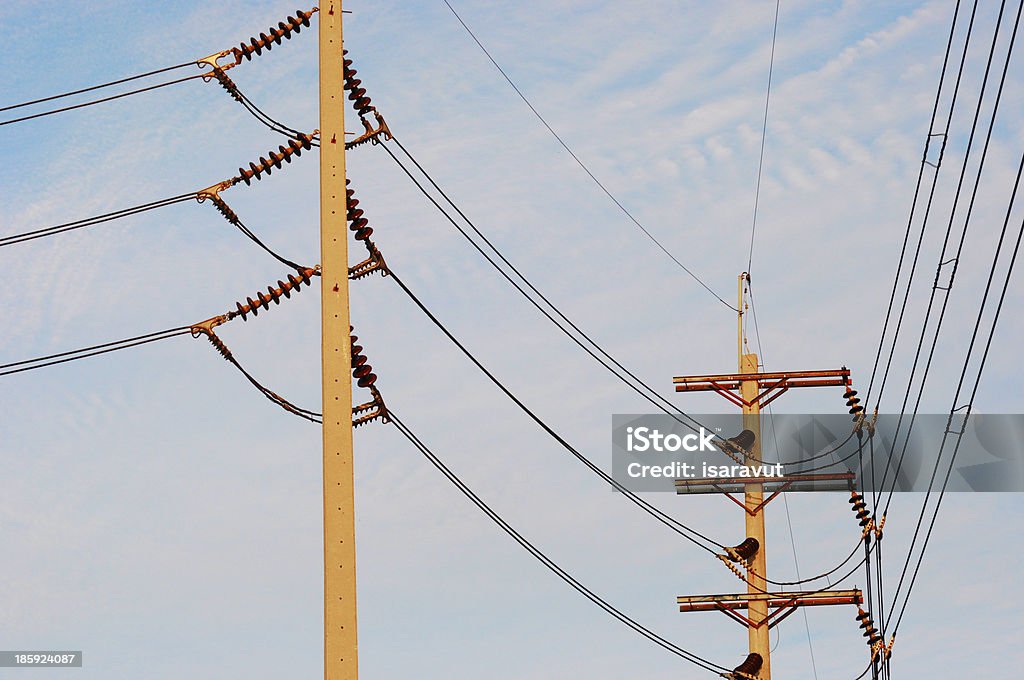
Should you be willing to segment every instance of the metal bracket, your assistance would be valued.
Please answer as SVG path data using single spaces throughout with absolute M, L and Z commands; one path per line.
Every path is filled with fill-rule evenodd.
M 388 424 L 390 420 L 386 406 L 380 394 L 372 385 L 370 389 L 373 396 L 373 400 L 369 402 L 353 407 L 352 411 L 353 417 L 353 427 L 358 427 L 379 418 L 383 424 Z
M 350 280 L 357 280 L 371 274 L 375 271 L 380 271 L 383 276 L 388 276 L 389 272 L 383 257 L 379 250 L 374 245 L 367 243 L 367 246 L 370 251 L 369 257 L 348 269 L 348 275 Z
M 196 192 L 196 198 L 197 202 L 202 203 L 207 199 L 215 200 L 219 198 L 220 192 L 231 188 L 235 184 L 230 180 L 225 180 L 221 182 L 200 190 Z
M 192 325 L 190 331 L 193 338 L 197 338 L 202 334 L 212 337 L 214 328 L 229 321 L 228 315 L 222 314 Z
M 211 71 L 203 73 L 202 77 L 205 82 L 209 82 L 209 80 L 215 77 L 214 72 L 216 70 L 226 71 L 241 62 L 235 62 L 224 65 L 218 63 L 219 59 L 232 55 L 231 49 L 215 53 L 196 61 L 196 66 L 202 69 L 206 66 L 211 66 Z
M 345 149 L 348 150 L 367 142 L 371 142 L 375 144 L 380 143 L 380 137 L 384 137 L 384 142 L 394 138 L 387 124 L 379 112 L 374 109 L 373 114 L 378 125 L 375 129 L 366 118 L 360 118 L 365 130 L 363 134 L 351 141 L 345 143 Z
M 681 612 L 718 610 L 722 612 L 745 627 L 757 629 L 766 626 L 772 628 L 802 606 L 844 605 L 849 604 L 858 605 L 862 603 L 861 591 L 855 588 L 851 590 L 834 591 L 830 590 L 798 592 L 754 593 L 731 595 L 692 596 L 676 598 Z M 759 621 L 755 621 L 748 616 L 741 614 L 736 610 L 749 609 L 750 603 L 764 601 L 772 611 Z

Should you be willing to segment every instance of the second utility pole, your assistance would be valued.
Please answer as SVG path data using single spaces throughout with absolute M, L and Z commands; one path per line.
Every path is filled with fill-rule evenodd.
M 766 565 L 765 521 L 763 509 L 763 485 L 759 483 L 744 484 L 745 526 L 747 536 L 756 539 L 760 547 L 751 561 L 748 573 L 748 594 L 756 595 L 768 589 L 763 576 L 767 574 Z M 758 379 L 740 380 L 740 395 L 742 400 L 743 428 L 754 433 L 754 442 L 749 448 L 750 455 L 745 462 L 749 465 L 758 465 L 761 458 L 761 426 L 760 407 L 758 397 L 760 389 Z M 756 353 L 744 354 L 743 320 L 744 284 L 747 273 L 742 273 L 738 279 L 738 311 L 737 332 L 738 366 L 739 374 L 757 374 L 759 366 Z M 760 654 L 763 660 L 760 675 L 765 680 L 770 680 L 771 676 L 769 626 L 748 627 L 749 652 Z M 748 615 L 751 620 L 758 621 L 768 620 L 768 601 L 754 597 L 749 604 Z
M 345 104 L 341 0 L 331 0 L 320 11 L 319 38 L 320 174 L 320 208 L 322 308 L 323 513 L 324 551 L 324 680 L 356 680 L 358 675 L 356 609 L 356 574 L 352 418 L 351 344 L 350 339 L 344 115 Z

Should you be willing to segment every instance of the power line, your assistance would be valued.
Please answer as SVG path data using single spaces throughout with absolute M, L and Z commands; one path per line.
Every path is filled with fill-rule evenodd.
M 0 247 L 8 246 L 92 226 L 178 203 L 194 200 L 197 196 L 196 192 L 191 192 L 91 217 L 0 238 Z
M 738 311 L 714 291 L 699 277 L 688 268 L 659 241 L 651 232 L 640 223 L 594 174 L 580 158 L 566 143 L 534 106 L 493 57 L 448 1 L 444 0 L 445 4 L 478 46 L 513 89 L 558 142 L 597 185 L 630 220 L 666 255 L 695 281 L 725 306 L 734 311 Z
M 568 452 L 590 470 L 636 505 L 669 528 L 699 547 L 713 555 L 718 555 L 707 543 L 723 550 L 726 546 L 687 526 L 644 500 L 587 458 L 560 435 L 510 390 L 488 369 L 458 339 L 430 310 L 412 291 L 392 269 L 388 267 L 388 274 L 409 298 L 440 331 L 507 397 L 545 432 Z
M 610 354 L 577 324 L 563 312 L 517 268 L 458 206 L 400 141 L 397 137 L 392 137 L 394 141 L 425 178 L 471 229 L 522 283 L 521 285 L 491 257 L 426 189 L 422 184 L 385 144 L 380 145 L 419 190 L 494 269 L 564 334 L 619 380 L 648 402 L 683 425 L 696 431 L 702 424 L 678 408 Z M 849 436 L 835 447 L 798 462 L 809 462 L 834 453 L 852 438 L 855 430 L 851 430 Z M 524 287 L 531 291 L 553 311 L 544 308 Z M 564 321 L 568 328 L 555 319 L 552 312 Z M 763 462 L 748 453 L 744 452 L 752 461 Z M 581 336 L 592 348 L 586 345 L 580 338 Z
M 24 116 L 0 122 L 0 126 L 12 124 L 48 116 L 78 109 L 146 92 L 200 78 L 209 77 L 208 72 L 185 77 L 170 81 L 122 93 L 83 103 L 67 106 L 52 110 Z
M 142 345 L 187 334 L 191 331 L 189 326 L 184 326 L 105 343 L 68 351 L 0 365 L 0 376 L 5 376 L 60 364 Z
M 929 133 L 926 139 L 913 199 L 889 302 L 866 396 L 866 404 L 870 399 L 893 310 L 909 242 L 926 165 L 932 165 L 936 171 L 930 190 L 920 234 L 908 278 L 906 294 L 902 303 L 878 396 L 875 401 L 877 409 L 883 392 L 908 304 L 910 288 L 916 269 L 937 185 L 937 179 L 946 147 L 973 31 L 974 22 L 978 6 L 978 0 L 974 0 L 948 114 L 944 131 L 940 135 L 943 140 L 936 164 L 929 164 L 928 155 L 931 140 L 936 135 L 933 131 L 947 70 L 949 58 L 959 16 L 960 4 L 958 0 L 954 12 L 929 127 Z
M 484 244 L 498 256 L 523 284 L 553 310 L 569 328 L 562 326 L 549 310 L 523 289 L 500 264 L 483 250 L 462 226 L 434 199 L 423 185 L 391 151 L 386 144 L 380 144 L 390 157 L 413 182 L 423 195 L 460 232 L 462 236 L 522 296 L 548 318 L 562 333 L 590 355 L 599 364 L 656 408 L 673 417 L 681 424 L 695 430 L 701 424 L 685 413 L 674 408 L 671 402 L 656 391 L 601 347 L 595 340 L 576 324 L 533 284 L 523 274 L 452 200 L 401 142 L 394 136 L 394 141 L 402 151 L 444 199 L 465 221 Z M 589 347 L 578 337 L 572 334 L 569 329 L 583 337 L 593 348 Z M 679 421 L 677 416 L 684 418 L 690 422 Z M 672 411 L 663 406 L 663 402 L 668 404 Z M 595 350 L 604 357 L 598 356 Z M 631 382 L 626 376 L 636 382 Z
M 401 434 L 420 451 L 434 467 L 438 470 L 499 527 L 546 567 L 575 590 L 628 627 L 670 652 L 716 674 L 724 673 L 730 670 L 684 649 L 655 633 L 635 620 L 579 582 L 568 572 L 560 567 L 543 552 L 525 538 L 481 499 L 416 436 L 393 411 L 389 409 L 389 416 Z
M 895 447 L 906 406 L 910 396 L 934 303 L 937 294 L 942 268 L 947 264 L 953 264 L 948 285 L 939 314 L 918 393 L 903 446 L 895 468 L 893 484 L 882 513 L 888 510 L 896 485 L 896 480 L 903 462 L 923 394 L 947 308 L 950 294 L 970 224 L 1008 72 L 1024 2 L 1020 4 L 995 100 L 963 228 L 954 259 L 946 261 L 945 257 L 967 170 L 970 155 L 979 121 L 1006 2 L 1002 1 L 986 65 L 985 72 L 960 175 L 945 235 L 937 269 L 913 362 L 906 392 L 893 441 Z M 883 473 L 881 486 L 883 490 L 889 469 L 888 465 Z
M 647 390 L 647 394 L 625 378 L 565 328 L 490 257 L 425 189 L 422 185 L 390 150 L 386 145 L 381 145 L 424 195 L 453 225 L 486 260 L 529 301 L 573 341 L 621 381 L 654 406 L 684 425 L 693 428 L 690 423 L 684 423 L 675 416 L 682 416 L 699 425 L 697 421 L 677 409 L 674 414 L 650 395 L 672 405 L 647 384 L 617 361 L 563 313 L 515 267 L 479 229 L 452 200 L 395 136 L 394 141 L 412 162 L 442 196 L 472 229 L 523 282 L 531 290 L 573 329 L 589 342 L 613 364 Z M 820 574 L 794 582 L 787 582 L 764 579 L 774 585 L 792 585 L 820 580 L 828 577 L 840 569 L 852 559 L 852 555 L 836 566 Z M 842 448 L 856 434 L 854 428 L 845 439 L 834 447 L 799 462 L 808 462 L 830 455 Z M 838 463 L 829 463 L 826 468 Z
M 767 127 L 774 61 L 780 4 L 780 0 L 776 0 L 768 78 L 767 82 L 762 132 L 753 211 L 751 233 L 748 257 L 747 273 L 750 274 L 751 270 L 758 211 L 760 187 L 761 183 Z M 806 619 L 806 611 L 804 615 Z
M 962 369 L 950 410 L 950 420 L 959 411 L 966 407 L 958 405 L 980 329 L 993 281 L 1024 172 L 1024 155 L 1022 155 L 998 242 L 995 251 Z M 951 433 L 948 426 L 938 451 L 927 491 L 893 600 L 894 609 L 908 572 L 913 550 L 923 523 L 929 498 L 932 492 L 947 440 Z M 967 408 L 972 406 L 978 387 L 1005 296 L 1015 264 L 1024 230 L 1024 222 L 1022 222 L 1006 276 L 985 349 Z M 914 580 L 923 559 L 924 553 L 942 501 L 962 438 L 958 437 L 957 442 L 949 462 L 947 472 L 940 490 L 927 536 L 922 545 L 914 575 Z M 903 610 L 910 595 L 909 588 L 904 600 Z
M 0 107 L 0 112 L 21 108 L 80 94 L 144 78 L 196 64 L 193 60 L 183 63 L 112 81 L 72 91 L 24 102 L 17 104 Z

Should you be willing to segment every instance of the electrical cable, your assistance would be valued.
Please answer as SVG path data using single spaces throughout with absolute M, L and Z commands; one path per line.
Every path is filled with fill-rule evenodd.
M 967 171 L 968 163 L 983 104 L 990 71 L 994 58 L 1006 0 L 1002 0 L 983 80 L 961 171 L 937 268 L 935 282 L 932 288 L 908 382 L 908 389 L 904 398 L 894 438 L 894 448 L 899 436 L 900 428 L 912 388 L 937 292 L 941 288 L 938 284 L 943 266 L 951 262 L 953 267 L 934 332 L 916 400 L 903 446 L 895 468 L 893 483 L 883 510 L 883 515 L 888 510 L 896 487 L 896 479 L 902 466 L 932 363 L 945 316 L 952 287 L 969 228 L 981 181 L 1017 35 L 1024 2 L 1020 3 L 994 103 L 963 227 L 955 257 L 951 260 L 945 260 L 956 212 Z M 884 490 L 889 469 L 887 465 L 883 472 L 881 485 Z
M 767 83 L 760 150 L 755 193 L 747 269 L 748 276 L 751 271 L 757 220 L 758 207 L 764 157 L 772 80 L 780 4 L 780 0 L 776 0 L 776 4 Z M 813 665 L 813 653 L 812 655 L 812 667 Z
M 189 61 L 177 65 L 163 68 L 97 85 L 59 94 L 41 98 L 17 104 L 0 107 L 0 112 L 6 111 L 55 100 L 61 98 L 81 94 L 151 76 L 193 65 L 197 62 Z
M 32 231 L 0 238 L 0 247 L 12 245 L 40 238 L 52 236 L 69 231 L 92 226 L 156 209 L 201 198 L 205 201 L 208 197 L 221 214 L 244 235 L 277 260 L 288 267 L 301 270 L 302 266 L 282 256 L 267 245 L 250 229 L 244 224 L 219 196 L 212 196 L 201 193 L 192 192 L 96 216 Z
M 198 78 L 209 77 L 209 73 L 202 73 L 130 91 L 83 103 L 68 106 L 52 110 L 24 116 L 0 122 L 0 126 L 12 124 L 70 111 L 142 93 L 177 84 Z
M 715 292 L 700 278 L 689 269 L 674 255 L 646 228 L 640 223 L 591 171 L 550 125 L 511 79 L 447 0 L 443 0 L 448 8 L 482 51 L 524 102 L 559 143 L 598 186 L 629 219 L 666 255 L 695 281 L 720 302 L 733 311 L 738 311 Z
M 907 287 L 895 328 L 891 347 L 875 404 L 877 409 L 882 397 L 909 301 L 910 289 L 916 270 L 937 186 L 937 180 L 947 143 L 973 32 L 974 22 L 978 7 L 978 0 L 974 0 L 972 11 L 967 30 L 944 130 L 941 134 L 943 140 L 937 160 L 933 166 L 936 170 L 929 193 L 921 229 L 907 281 Z M 927 158 L 937 113 L 946 76 L 950 53 L 959 17 L 960 0 L 957 0 L 932 113 L 916 186 L 893 286 L 865 400 L 866 405 L 871 398 L 899 285 L 900 275 L 903 269 L 922 182 L 925 165 L 931 165 Z M 874 498 L 873 505 L 877 509 L 877 488 L 873 493 Z
M 95 225 L 178 203 L 194 200 L 197 195 L 193 192 L 183 194 L 91 217 L 31 231 L 0 238 L 0 247 L 7 246 Z
M 688 423 L 676 421 L 696 431 L 702 424 L 683 412 L 672 413 L 626 379 L 562 325 L 494 260 L 437 201 L 394 154 L 386 144 L 380 144 L 420 191 L 485 259 L 497 271 L 528 301 L 582 349 L 619 379 L 650 403 L 671 416 L 679 416 L 689 419 Z M 654 398 L 663 399 L 657 392 L 610 355 L 576 324 L 563 313 L 516 268 L 456 205 L 400 142 L 396 137 L 392 139 L 442 196 L 474 231 L 517 276 L 529 288 L 577 333 L 584 338 L 613 365 L 645 388 Z
M 389 417 L 401 434 L 420 451 L 435 468 L 439 471 L 465 496 L 516 542 L 552 572 L 575 590 L 609 614 L 636 632 L 674 654 L 716 674 L 730 670 L 684 649 L 655 633 L 632 618 L 582 584 L 519 533 L 479 497 L 416 436 L 393 411 L 389 409 Z
M 978 313 L 949 415 L 950 419 L 962 408 L 957 406 L 967 375 L 970 362 L 977 340 L 1005 239 L 1024 171 L 1024 155 L 1022 155 L 1008 207 L 986 283 Z M 928 490 L 918 519 L 914 534 L 892 603 L 894 610 L 908 572 L 913 550 L 922 527 L 928 503 L 940 465 L 947 441 L 951 433 L 947 425 L 929 481 Z M 990 331 L 967 408 L 971 407 L 975 398 L 1005 297 L 1024 233 L 1024 222 L 1022 222 L 1011 258 L 997 308 L 993 318 Z M 947 487 L 962 438 L 957 438 L 957 443 L 951 456 L 926 537 L 922 545 L 913 577 L 894 629 L 894 635 L 906 608 L 906 603 L 918 572 Z
M 290 127 L 275 119 L 261 109 L 248 97 L 244 94 L 233 80 L 227 74 L 223 68 L 215 68 L 210 75 L 217 80 L 224 90 L 260 123 L 269 129 L 290 138 L 300 140 L 304 138 L 305 133 Z M 312 146 L 319 146 L 319 142 L 311 140 Z
M 708 537 L 673 518 L 638 496 L 594 464 L 559 435 L 495 377 L 444 325 L 408 287 L 392 269 L 388 267 L 388 274 L 410 299 L 451 342 L 502 392 L 550 436 L 583 464 L 614 488 L 622 493 L 632 502 L 647 512 L 681 536 L 710 553 L 717 556 L 715 551 L 693 538 L 692 534 L 721 549 L 725 550 L 726 546 Z M 806 582 L 821 579 L 834 573 L 849 561 L 852 557 L 827 572 L 801 581 Z M 860 567 L 861 561 L 851 572 L 825 587 L 829 588 L 848 577 Z M 781 582 L 776 585 L 791 585 L 786 582 Z M 769 592 L 753 585 L 763 592 Z M 770 583 L 774 583 L 771 579 L 765 579 Z
M 676 416 L 663 406 L 652 399 L 626 380 L 579 340 L 565 329 L 495 262 L 436 201 L 402 163 L 394 155 L 387 146 L 381 144 L 392 158 L 420 190 L 496 270 L 500 273 L 528 300 L 571 339 L 613 374 L 641 396 L 668 415 Z M 497 254 L 527 285 L 574 329 L 593 344 L 596 348 L 617 366 L 658 397 L 656 392 L 607 353 L 560 311 L 515 268 L 458 207 L 452 201 L 401 143 L 396 137 L 395 142 L 456 211 Z M 811 457 L 812 460 L 834 453 L 853 437 L 855 430 L 852 430 L 848 437 L 837 446 Z M 800 580 L 804 583 L 825 578 L 844 566 L 849 559 L 830 570 L 816 576 Z M 789 585 L 789 582 L 776 582 L 767 578 L 768 582 L 778 585 Z M 687 417 L 683 412 L 677 414 Z
M 389 268 L 387 273 L 410 299 L 440 331 L 507 397 L 545 432 L 575 458 L 633 503 L 678 534 L 714 556 L 718 554 L 705 543 L 724 550 L 726 546 L 689 527 L 647 502 L 591 461 L 562 437 L 512 392 L 463 345 L 408 287 L 394 271 Z M 703 543 L 694 536 L 705 541 Z
M 206 336 L 225 359 L 243 374 L 246 379 L 266 398 L 292 414 L 315 423 L 322 424 L 322 413 L 316 412 L 299 407 L 274 392 L 257 381 L 235 358 L 226 345 L 212 331 Z
M 0 365 L 0 377 L 60 364 L 146 344 L 190 333 L 190 327 L 185 326 L 142 335 L 117 341 L 104 343 L 87 347 Z
M 499 265 L 438 202 L 404 164 L 395 155 L 385 143 L 380 145 L 421 192 L 492 267 L 508 281 L 519 293 L 570 339 L 613 375 L 644 399 L 679 423 L 695 431 L 702 426 L 700 422 L 678 409 L 668 400 L 612 356 L 565 314 L 512 263 L 457 205 L 400 141 L 396 136 L 393 140 L 433 187 L 477 235 L 520 280 L 574 331 L 592 345 L 594 350 L 587 346 L 557 320 Z M 797 463 L 805 463 L 834 453 L 853 437 L 855 430 L 851 430 L 850 435 L 834 449 L 825 451 Z M 760 463 L 764 462 L 746 452 L 751 461 Z M 616 368 L 635 382 L 635 385 L 618 372 Z M 596 355 L 594 349 L 608 361 Z M 685 423 L 680 417 L 690 421 Z

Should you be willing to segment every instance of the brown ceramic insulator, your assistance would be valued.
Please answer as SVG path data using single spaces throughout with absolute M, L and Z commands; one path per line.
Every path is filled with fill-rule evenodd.
M 232 354 L 226 345 L 220 339 L 216 334 L 211 331 L 205 333 L 206 336 L 223 358 L 230 361 L 232 358 Z
M 300 138 L 289 140 L 287 146 L 279 146 L 278 152 L 269 151 L 269 159 L 261 157 L 258 163 L 250 163 L 248 169 L 239 167 L 239 175 L 235 178 L 234 182 L 243 181 L 249 185 L 253 179 L 260 180 L 262 174 L 272 175 L 272 169 L 280 169 L 282 161 L 290 163 L 292 156 L 300 157 L 302 151 L 312 148 L 313 136 L 303 133 Z
M 351 59 L 343 58 L 343 67 L 344 89 L 349 92 L 348 99 L 353 102 L 353 107 L 361 117 L 375 110 L 370 98 L 366 94 L 366 89 L 361 87 L 361 80 L 357 78 L 357 72 L 352 66 L 353 63 Z M 343 55 L 348 55 L 348 50 L 343 50 Z
M 211 202 L 214 206 L 225 218 L 229 223 L 238 225 L 239 220 L 237 214 L 228 206 L 224 200 L 217 195 L 214 195 L 210 197 Z
M 251 60 L 254 54 L 261 55 L 263 50 L 271 51 L 273 44 L 281 44 L 282 39 L 290 39 L 293 33 L 297 34 L 301 32 L 301 27 L 310 27 L 310 19 L 315 9 L 309 12 L 297 10 L 295 17 L 289 16 L 286 21 L 280 22 L 276 28 L 268 28 L 269 34 L 260 33 L 259 37 L 250 37 L 248 44 L 244 41 L 237 47 L 232 49 L 232 53 L 237 63 L 241 63 L 243 57 L 247 60 Z
M 267 293 L 257 292 L 255 301 L 252 297 L 246 297 L 246 305 L 236 301 L 236 310 L 229 313 L 231 318 L 241 316 L 243 320 L 247 320 L 247 316 L 251 313 L 254 317 L 258 315 L 259 309 L 269 309 L 270 301 L 280 305 L 280 297 L 290 298 L 291 291 L 300 292 L 302 284 L 309 284 L 312 276 L 318 273 L 315 269 L 305 268 L 294 274 L 289 274 L 288 281 L 278 281 L 278 289 L 268 285 Z
M 213 70 L 212 75 L 229 94 L 233 99 L 241 103 L 242 99 L 241 95 L 237 86 L 231 78 L 226 73 L 222 68 L 217 67 Z
M 357 380 L 358 387 L 367 388 L 373 385 L 378 377 L 372 371 L 372 366 L 367 363 L 367 357 L 362 354 L 363 347 L 357 344 L 358 337 L 350 334 L 351 350 L 352 376 Z
M 756 677 L 763 665 L 763 658 L 759 653 L 751 652 L 742 663 L 733 670 L 734 676 L 739 678 Z

